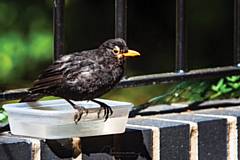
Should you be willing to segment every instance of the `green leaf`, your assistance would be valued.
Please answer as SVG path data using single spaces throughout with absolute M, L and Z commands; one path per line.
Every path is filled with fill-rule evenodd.
M 222 84 L 219 89 L 219 92 L 226 93 L 232 91 L 232 88 L 228 88 L 226 84 Z
M 220 88 L 224 83 L 224 79 L 222 78 L 218 81 L 217 85 L 212 85 L 212 87 L 211 87 L 213 91 L 214 91 L 218 92 L 220 89 Z
M 0 123 L 7 123 L 8 121 L 8 116 L 6 112 L 4 110 L 1 114 L 0 112 Z
M 230 76 L 226 77 L 227 80 L 231 82 L 235 82 L 239 80 L 240 78 L 240 76 Z
M 236 83 L 228 83 L 228 85 L 235 89 L 240 89 L 240 82 Z

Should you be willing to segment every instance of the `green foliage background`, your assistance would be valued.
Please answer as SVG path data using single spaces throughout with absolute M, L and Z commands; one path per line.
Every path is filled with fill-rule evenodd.
M 46 10 L 42 9 L 42 7 L 36 4 L 34 5 L 28 5 L 26 6 L 20 5 L 16 2 L 0 1 L 0 57 L 1 61 L 0 74 L 0 85 L 4 88 L 12 88 L 18 86 L 23 86 L 27 84 L 31 78 L 28 78 L 35 75 L 44 63 L 48 63 L 52 56 L 52 47 L 53 41 L 51 27 L 51 20 L 45 12 Z

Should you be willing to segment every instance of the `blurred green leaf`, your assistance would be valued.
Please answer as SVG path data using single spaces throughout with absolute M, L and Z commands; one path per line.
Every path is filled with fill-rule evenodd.
M 232 88 L 236 89 L 240 89 L 240 82 L 236 83 L 238 82 L 234 83 L 228 83 L 228 86 L 229 84 Z
M 239 80 L 240 80 L 240 76 L 230 76 L 225 78 L 227 79 L 227 80 L 231 82 L 235 82 Z
M 227 86 L 228 85 L 224 84 L 220 86 L 219 91 L 223 93 L 226 93 L 232 91 L 232 88 L 227 87 Z
M 215 92 L 219 91 L 220 87 L 224 84 L 224 80 L 225 79 L 221 78 L 216 85 L 212 85 L 212 87 L 211 87 L 213 91 L 217 91 Z
M 4 111 L 0 113 L 0 123 L 6 124 L 8 121 L 8 116 L 6 112 L 7 111 Z

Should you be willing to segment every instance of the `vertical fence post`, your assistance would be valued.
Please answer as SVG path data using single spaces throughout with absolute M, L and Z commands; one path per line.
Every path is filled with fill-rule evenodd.
M 127 0 L 115 0 L 115 38 L 121 38 L 125 40 L 126 42 L 127 38 Z
M 235 65 L 239 67 L 240 67 L 240 0 L 234 0 L 234 65 Z
M 186 68 L 185 63 L 185 51 L 186 53 L 185 46 L 185 0 L 176 0 L 176 60 L 175 65 L 176 63 L 176 71 L 180 73 L 182 73 L 184 72 Z
M 63 55 L 64 45 L 64 0 L 54 0 L 53 13 L 53 23 L 54 41 L 54 60 L 55 60 L 59 57 Z

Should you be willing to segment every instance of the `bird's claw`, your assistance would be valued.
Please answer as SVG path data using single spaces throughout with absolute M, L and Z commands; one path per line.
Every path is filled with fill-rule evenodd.
M 80 107 L 76 108 L 77 111 L 74 116 L 74 121 L 76 125 L 81 119 L 83 114 L 85 113 L 87 117 L 88 113 L 88 110 L 86 108 L 82 107 Z
M 100 114 L 103 109 L 104 111 L 103 119 L 104 118 L 105 118 L 105 122 L 113 113 L 113 112 L 110 106 L 106 105 L 107 104 L 102 104 L 100 107 L 99 111 L 98 112 L 98 118 L 100 118 Z

